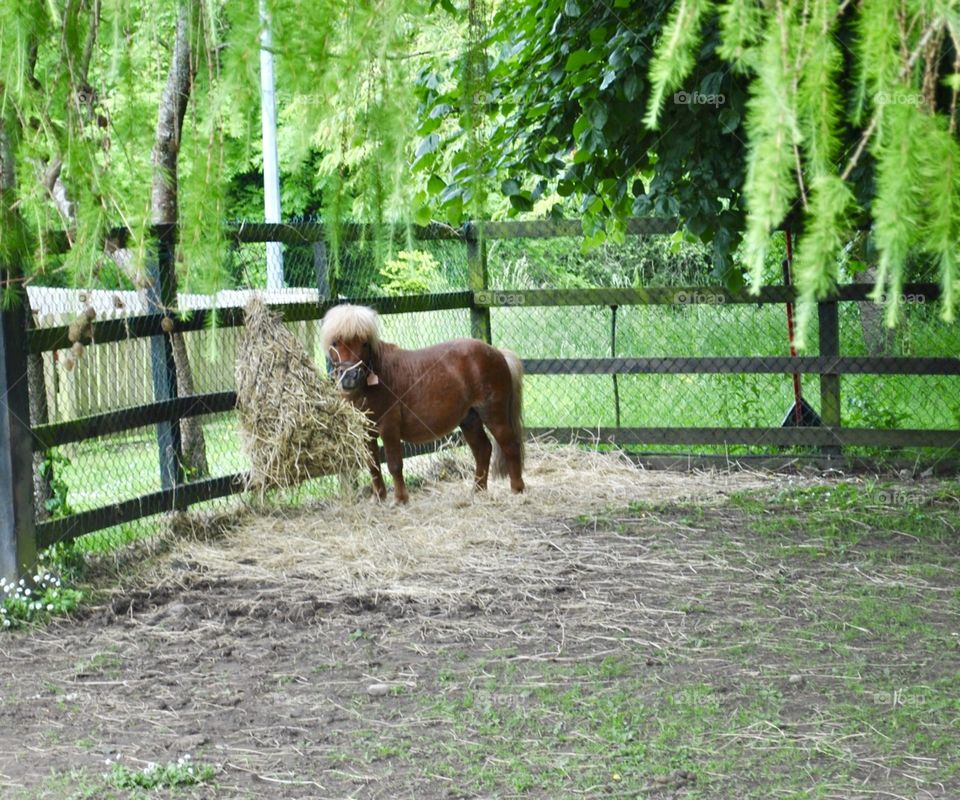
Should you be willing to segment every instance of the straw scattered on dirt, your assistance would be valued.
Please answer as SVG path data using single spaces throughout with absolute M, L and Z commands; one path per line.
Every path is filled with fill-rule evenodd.
M 433 476 L 456 476 L 456 480 L 427 479 L 412 492 L 409 506 L 375 502 L 369 498 L 340 499 L 300 509 L 251 514 L 222 538 L 182 542 L 177 558 L 207 577 L 256 583 L 309 583 L 317 594 L 333 600 L 361 596 L 395 600 L 463 603 L 469 594 L 477 602 L 478 585 L 518 580 L 518 572 L 538 569 L 550 537 L 602 512 L 637 502 L 651 503 L 696 501 L 701 504 L 719 503 L 731 492 L 783 484 L 791 478 L 739 471 L 690 474 L 642 470 L 622 455 L 533 443 L 528 454 L 525 494 L 512 495 L 505 481 L 492 481 L 487 493 L 476 493 L 472 486 L 472 462 L 460 453 L 434 457 Z
M 236 366 L 237 408 L 243 445 L 250 462 L 249 487 L 262 494 L 268 489 L 292 486 L 317 475 L 355 470 L 364 466 L 368 457 L 368 419 L 341 396 L 334 384 L 321 375 L 302 344 L 282 323 L 281 319 L 256 297 L 247 305 L 244 332 L 238 347 Z

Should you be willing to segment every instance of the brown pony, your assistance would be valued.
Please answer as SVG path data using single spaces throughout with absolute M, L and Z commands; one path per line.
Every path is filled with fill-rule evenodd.
M 380 340 L 377 312 L 364 306 L 338 305 L 328 311 L 322 322 L 322 344 L 331 362 L 332 373 L 344 395 L 371 418 L 376 430 L 370 441 L 370 467 L 375 493 L 383 500 L 387 493 L 379 465 L 377 435 L 382 439 L 388 468 L 394 480 L 396 502 L 407 503 L 408 493 L 402 476 L 403 442 L 422 443 L 438 439 L 459 426 L 476 460 L 475 487 L 485 490 L 492 455 L 497 475 L 509 475 L 512 491 L 523 492 L 522 363 L 513 352 L 496 349 L 476 339 L 459 339 L 416 350 L 407 350 Z M 493 446 L 485 433 L 485 426 L 495 440 Z

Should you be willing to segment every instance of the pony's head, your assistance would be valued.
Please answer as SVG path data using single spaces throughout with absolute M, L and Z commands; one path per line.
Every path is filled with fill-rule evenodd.
M 367 307 L 343 304 L 331 308 L 322 319 L 321 341 L 331 365 L 333 375 L 343 392 L 353 392 L 365 386 L 372 373 L 371 364 L 379 353 L 380 341 L 378 318 L 374 310 Z

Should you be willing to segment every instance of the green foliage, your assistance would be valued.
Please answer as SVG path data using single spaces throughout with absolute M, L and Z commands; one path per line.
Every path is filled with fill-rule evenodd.
M 646 107 L 654 89 L 649 78 L 651 47 L 669 17 L 669 4 L 664 1 L 590 5 L 559 0 L 528 0 L 498 6 L 486 36 L 488 91 L 481 121 L 486 146 L 477 159 L 468 157 L 463 119 L 469 91 L 461 59 L 452 58 L 421 74 L 418 87 L 421 150 L 413 165 L 425 182 L 423 198 L 432 215 L 457 223 L 477 181 L 485 179 L 499 190 L 500 204 L 490 201 L 491 213 L 582 216 L 589 246 L 622 239 L 623 221 L 630 215 L 681 216 L 688 230 L 711 245 L 715 273 L 736 282 L 738 271 L 731 262 L 742 228 L 740 189 L 743 179 L 743 107 L 747 96 L 742 79 L 731 73 L 715 52 L 720 33 L 715 21 L 707 19 L 700 34 L 682 37 L 686 53 L 696 51 L 690 70 L 672 58 L 663 60 L 660 97 L 684 75 L 682 91 L 664 104 L 657 132 L 638 124 L 637 110 Z M 698 20 L 710 5 L 696 2 Z M 689 48 L 702 34 L 702 47 Z
M 149 763 L 142 769 L 134 769 L 118 763 L 113 764 L 106 778 L 107 782 L 116 788 L 129 790 L 134 789 L 173 789 L 179 787 L 196 785 L 211 780 L 216 772 L 213 766 L 201 763 L 192 763 L 189 755 L 180 758 L 175 762 L 169 762 L 165 764 Z
M 845 395 L 844 423 L 850 427 L 892 429 L 903 427 L 904 415 L 895 405 L 884 399 L 879 392 L 848 391 Z
M 41 257 L 29 269 L 42 270 L 47 255 L 33 246 L 42 230 L 69 229 L 73 246 L 65 266 L 70 284 L 99 286 L 103 231 L 120 223 L 135 231 L 134 251 L 143 270 L 153 168 L 151 158 L 159 98 L 170 66 L 170 43 L 179 7 L 190 9 L 191 62 L 195 72 L 180 148 L 177 179 L 181 230 L 178 264 L 182 291 L 213 291 L 232 282 L 220 229 L 236 195 L 227 188 L 260 170 L 259 57 L 261 24 L 257 3 L 212 5 L 198 0 L 105 0 L 97 19 L 89 5 L 75 7 L 63 0 L 40 4 L 17 0 L 0 8 L 0 91 L 6 132 L 16 145 L 18 219 L 6 219 L 13 203 L 3 202 L 0 249 L 18 253 L 17 264 L 36 251 Z M 427 43 L 436 33 L 424 2 L 400 0 L 374 6 L 330 0 L 315 5 L 279 0 L 269 3 L 277 75 L 280 152 L 287 178 L 285 197 L 294 213 L 323 211 L 333 223 L 349 217 L 386 222 L 410 218 L 413 186 L 405 174 L 413 118 L 412 81 Z M 60 160 L 59 183 L 70 206 L 55 203 L 41 177 Z M 261 213 L 257 202 L 242 209 Z
M 836 37 L 838 2 L 834 0 L 814 0 L 811 7 L 810 19 L 804 28 L 804 60 L 800 70 L 797 92 L 797 108 L 798 122 L 802 135 L 802 145 L 808 164 L 809 182 L 817 180 L 820 176 L 833 173 L 833 167 L 839 147 L 840 132 L 838 128 L 840 113 L 838 98 L 838 85 L 843 59 Z
M 647 286 L 690 286 L 703 284 L 711 271 L 710 250 L 698 241 L 687 241 L 679 232 L 672 237 L 628 237 L 622 245 L 603 244 L 584 253 L 573 247 L 571 241 L 562 239 L 500 240 L 488 244 L 488 264 L 490 285 L 497 287 L 523 289 L 582 288 L 600 286 L 634 287 Z
M 455 225 L 475 216 L 570 215 L 582 216 L 587 247 L 620 241 L 629 215 L 678 216 L 687 231 L 711 246 L 714 274 L 736 289 L 747 271 L 756 287 L 763 278 L 773 231 L 786 224 L 800 235 L 798 270 L 807 302 L 831 289 L 839 253 L 852 230 L 869 226 L 890 323 L 898 319 L 897 298 L 909 270 L 940 275 L 945 319 L 954 319 L 958 276 L 957 79 L 952 73 L 960 31 L 957 0 L 866 0 L 859 4 L 822 0 L 765 5 L 752 0 L 658 0 L 589 4 L 573 0 L 525 0 L 496 4 L 394 0 L 378 4 L 270 0 L 285 201 L 291 213 L 318 215 L 331 225 L 331 260 L 340 265 L 339 221 L 357 218 L 384 226 L 441 219 Z M 62 0 L 39 4 L 16 0 L 0 8 L 0 80 L 4 137 L 16 154 L 17 185 L 0 209 L 0 255 L 15 253 L 31 274 L 45 269 L 46 255 L 36 244 L 39 230 L 69 227 L 74 245 L 62 268 L 73 283 L 119 282 L 129 278 L 102 268 L 102 231 L 119 221 L 135 230 L 136 253 L 143 259 L 157 102 L 169 67 L 168 41 L 181 3 L 191 9 L 195 77 L 181 145 L 179 180 L 182 229 L 180 266 L 183 289 L 210 291 L 235 281 L 218 230 L 224 216 L 259 212 L 259 59 L 261 24 L 256 3 L 213 5 L 195 0 L 104 0 L 99 18 Z M 45 181 L 60 161 L 59 177 L 73 211 L 53 202 Z M 391 258 L 389 236 L 368 242 L 372 264 Z M 742 240 L 744 265 L 733 263 Z
M 944 320 L 953 321 L 956 308 L 957 255 L 960 238 L 960 144 L 955 136 L 947 131 L 943 121 L 931 115 L 921 114 L 907 104 L 894 104 L 885 112 L 883 139 L 877 149 L 877 193 L 873 210 L 875 223 L 874 236 L 879 258 L 876 294 L 888 296 L 887 324 L 895 324 L 899 310 L 905 271 L 903 265 L 911 254 L 919 252 L 929 257 L 939 266 L 944 295 L 942 306 Z
M 851 235 L 849 220 L 851 211 L 855 206 L 855 200 L 849 186 L 836 175 L 821 175 L 813 185 L 805 233 L 799 247 L 795 263 L 795 274 L 799 297 L 797 347 L 803 349 L 806 343 L 806 335 L 816 315 L 816 299 L 826 294 L 837 281 L 842 248 Z
M 704 17 L 713 7 L 711 0 L 679 0 L 675 6 L 668 23 L 663 32 L 661 43 L 650 66 L 651 94 L 644 123 L 650 128 L 656 129 L 666 93 L 680 87 L 682 82 L 692 71 L 696 63 L 696 51 L 700 43 L 700 30 Z
M 52 448 L 44 453 L 44 458 L 38 465 L 38 473 L 47 483 L 50 489 L 51 495 L 45 502 L 45 508 L 52 518 L 72 514 L 73 510 L 68 501 L 69 486 L 67 482 L 63 479 L 61 469 L 70 466 L 70 459 L 56 448 Z
M 745 185 L 748 212 L 744 248 L 746 266 L 756 289 L 762 283 L 762 270 L 772 230 L 783 221 L 797 193 L 794 172 L 796 162 L 793 148 L 799 143 L 800 135 L 795 109 L 794 89 L 787 78 L 792 53 L 778 34 L 786 20 L 767 16 L 763 44 L 758 45 L 757 76 L 751 85 L 751 97 L 748 105 L 747 130 L 750 138 Z
M 395 258 L 385 261 L 380 271 L 381 287 L 386 293 L 391 295 L 420 294 L 437 291 L 442 280 L 439 264 L 430 253 L 419 250 L 403 250 L 398 253 Z
M 731 62 L 738 71 L 747 71 L 754 65 L 750 63 L 755 52 L 753 47 L 761 38 L 763 31 L 763 7 L 755 0 L 731 0 L 719 9 L 721 38 L 717 50 L 719 55 L 724 59 Z
M 842 251 L 858 227 L 869 226 L 879 259 L 877 297 L 887 297 L 887 323 L 892 326 L 898 318 L 901 291 L 909 268 L 925 273 L 933 264 L 943 290 L 942 315 L 949 322 L 955 317 L 960 241 L 958 210 L 957 88 L 951 82 L 947 66 L 956 62 L 960 23 L 955 2 L 868 0 L 856 7 L 830 0 L 780 4 L 766 8 L 745 0 L 729 0 L 716 7 L 722 39 L 716 51 L 751 81 L 746 126 L 749 142 L 743 191 L 747 211 L 743 257 L 755 288 L 761 284 L 771 231 L 784 224 L 801 233 L 797 269 L 801 293 L 799 328 L 801 341 L 808 328 L 813 301 L 831 292 Z M 659 41 L 650 78 L 663 83 L 689 66 L 690 44 L 706 22 L 692 13 L 690 0 L 677 0 L 671 24 Z M 847 109 L 838 100 L 846 86 L 853 85 L 855 102 Z M 646 122 L 655 121 L 660 97 L 652 95 Z M 843 47 L 854 57 L 844 60 Z

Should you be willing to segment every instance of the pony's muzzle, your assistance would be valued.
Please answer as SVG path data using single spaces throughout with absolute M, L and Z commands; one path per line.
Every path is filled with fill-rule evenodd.
M 342 391 L 349 392 L 353 391 L 365 385 L 366 383 L 369 371 L 366 365 L 361 361 L 354 362 L 340 362 L 335 365 L 334 376 L 338 386 Z

